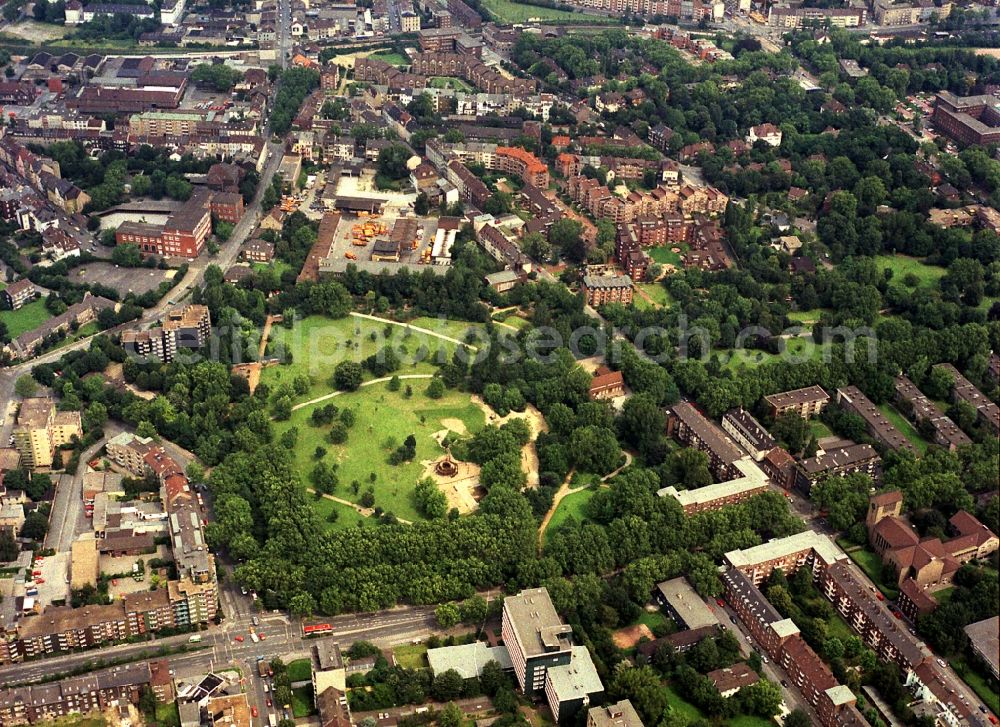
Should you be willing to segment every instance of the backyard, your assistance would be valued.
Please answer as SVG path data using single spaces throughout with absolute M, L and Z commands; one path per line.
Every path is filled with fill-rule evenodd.
M 428 668 L 427 652 L 428 648 L 426 644 L 408 644 L 397 647 L 393 649 L 393 655 L 397 663 L 404 668 L 413 669 L 419 669 Z
M 45 299 L 39 299 L 27 304 L 15 311 L 5 310 L 0 312 L 0 321 L 6 324 L 9 337 L 13 339 L 25 332 L 33 330 L 49 319 L 51 315 L 45 307 Z
M 450 88 L 457 91 L 469 93 L 474 92 L 475 89 L 463 79 L 455 77 L 439 77 L 430 77 L 428 84 L 431 88 L 442 89 Z
M 882 271 L 890 268 L 893 272 L 892 282 L 903 284 L 903 278 L 912 272 L 918 279 L 918 287 L 933 287 L 946 272 L 944 268 L 927 264 L 916 258 L 903 255 L 882 255 L 875 258 L 878 268 Z
M 409 63 L 408 59 L 401 54 L 396 52 L 389 52 L 385 51 L 372 54 L 369 58 L 377 59 L 393 65 L 408 65 Z
M 304 658 L 291 661 L 287 664 L 288 676 L 292 683 L 306 681 L 310 681 L 312 677 L 312 669 L 311 660 L 307 658 Z
M 857 564 L 888 599 L 893 600 L 898 597 L 899 593 L 897 588 L 883 581 L 882 572 L 882 562 L 876 553 L 863 547 L 857 547 L 846 551 L 850 558 Z
M 905 437 L 911 442 L 920 454 L 924 454 L 927 450 L 928 444 L 920 435 L 910 422 L 899 412 L 895 408 L 888 404 L 883 404 L 878 407 L 889 421 L 900 430 Z
M 680 268 L 682 262 L 681 253 L 673 252 L 673 247 L 678 248 L 682 253 L 688 249 L 688 245 L 684 243 L 670 245 L 656 246 L 649 249 L 649 256 L 656 262 L 662 264 L 670 264 Z
M 332 398 L 327 402 L 307 406 L 293 412 L 290 420 L 276 424 L 278 435 L 292 426 L 299 430 L 293 458 L 298 465 L 301 484 L 310 486 L 309 475 L 316 463 L 315 453 L 318 446 L 327 449 L 323 461 L 336 468 L 338 483 L 332 495 L 359 504 L 364 491 L 370 488 L 374 492 L 375 506 L 406 520 L 421 520 L 413 500 L 413 488 L 424 472 L 423 462 L 438 459 L 444 451 L 432 435 L 447 430 L 460 434 L 472 433 L 482 428 L 485 422 L 484 414 L 464 393 L 447 390 L 441 399 L 431 399 L 425 394 L 429 379 L 402 380 L 400 391 L 390 391 L 388 382 L 375 384 Z M 317 427 L 310 422 L 311 412 L 327 403 L 355 411 L 356 420 L 344 444 L 331 444 L 326 437 L 329 426 Z M 389 464 L 389 457 L 411 433 L 416 440 L 416 453 L 412 460 L 396 465 Z M 362 516 L 342 504 L 337 508 L 339 515 L 332 528 L 354 527 Z M 325 517 L 336 504 L 318 500 L 316 504 Z M 408 397 L 407 388 L 413 389 Z

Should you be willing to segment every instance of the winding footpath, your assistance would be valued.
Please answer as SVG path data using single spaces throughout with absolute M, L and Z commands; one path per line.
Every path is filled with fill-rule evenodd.
M 316 404 L 346 393 L 353 393 L 348 391 L 342 391 L 338 390 L 322 396 L 297 404 L 292 407 L 292 411 Z M 397 376 L 401 380 L 424 379 L 430 379 L 435 376 L 432 374 L 406 374 Z M 379 383 L 387 382 L 393 378 L 393 376 L 387 376 L 363 382 L 360 386 L 362 388 Z

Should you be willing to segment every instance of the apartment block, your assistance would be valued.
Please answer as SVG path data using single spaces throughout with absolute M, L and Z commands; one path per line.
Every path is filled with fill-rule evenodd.
M 109 458 L 116 464 L 124 468 L 134 476 L 141 477 L 145 475 L 146 471 L 145 456 L 155 446 L 151 438 L 140 437 L 129 432 L 122 432 L 108 441 L 106 445 L 106 451 Z
M 673 436 L 687 446 L 695 448 L 706 453 L 709 459 L 710 468 L 717 479 L 723 481 L 739 476 L 743 473 L 735 467 L 735 463 L 745 456 L 725 432 L 708 419 L 689 402 L 678 402 L 667 411 L 667 436 Z
M 740 407 L 729 411 L 722 417 L 722 429 L 732 437 L 755 461 L 759 462 L 777 445 L 775 440 L 765 428 L 748 412 Z
M 616 703 L 588 709 L 586 727 L 643 727 L 643 724 L 632 704 L 627 698 Z
M 17 310 L 34 299 L 37 294 L 37 290 L 33 283 L 26 277 L 9 285 L 0 292 L 0 296 L 2 296 L 10 310 Z
M 170 311 L 160 327 L 141 331 L 125 331 L 121 337 L 121 344 L 126 350 L 135 355 L 157 359 L 166 362 L 174 361 L 180 349 L 196 350 L 204 346 L 208 341 L 211 334 L 211 317 L 207 306 L 192 304 L 180 309 Z
M 551 668 L 569 664 L 571 660 L 572 644 L 572 628 L 563 622 L 557 614 L 545 587 L 525 590 L 518 594 L 504 599 L 502 622 L 502 636 L 509 653 L 518 685 L 527 696 L 535 695 L 544 690 L 547 670 Z
M 768 478 L 750 457 L 743 457 L 733 463 L 732 467 L 741 474 L 734 478 L 695 489 L 678 491 L 673 485 L 656 492 L 660 497 L 672 497 L 679 503 L 686 516 L 705 511 L 715 510 L 740 503 L 768 490 Z
M 814 457 L 805 459 L 797 463 L 796 468 L 794 486 L 808 496 L 813 485 L 827 477 L 861 473 L 878 480 L 881 473 L 881 460 L 874 448 L 867 444 L 850 444 L 850 445 L 818 451 Z
M 786 413 L 793 412 L 803 418 L 808 418 L 818 415 L 830 400 L 829 396 L 820 386 L 810 386 L 804 388 L 765 396 L 764 399 L 770 409 L 773 416 L 777 417 Z
M 927 397 L 923 394 L 911 380 L 905 376 L 900 375 L 895 378 L 896 401 L 902 412 L 917 424 L 919 431 L 927 433 L 934 443 L 953 451 L 959 447 L 971 444 L 971 439 Z
M 886 449 L 895 451 L 904 450 L 916 453 L 914 445 L 903 434 L 868 397 L 855 386 L 848 386 L 837 389 L 836 394 L 836 401 L 842 409 L 860 416 L 865 422 L 868 434 Z
M 20 456 L 22 465 L 32 469 L 40 469 L 52 467 L 54 463 L 54 455 L 57 448 L 72 441 L 74 437 L 82 437 L 81 417 L 79 412 L 61 412 L 56 410 L 56 401 L 50 397 L 26 398 L 21 404 L 13 430 L 14 446 Z
M 996 109 L 1000 101 L 996 96 L 986 95 L 960 97 L 948 91 L 942 91 L 937 94 L 932 119 L 937 130 L 961 144 L 989 145 L 1000 142 L 1000 112 Z
M 953 381 L 951 395 L 953 402 L 963 402 L 971 407 L 976 411 L 978 420 L 993 434 L 1000 436 L 1000 407 L 986 396 L 950 363 L 936 364 L 933 369 L 945 370 Z
M 582 287 L 587 305 L 595 307 L 611 303 L 629 304 L 633 301 L 634 287 L 632 279 L 625 275 L 611 276 L 587 276 L 583 278 Z

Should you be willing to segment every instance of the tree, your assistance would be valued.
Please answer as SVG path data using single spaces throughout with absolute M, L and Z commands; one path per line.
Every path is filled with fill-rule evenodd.
M 355 391 L 360 387 L 363 377 L 363 371 L 361 365 L 352 361 L 343 361 L 336 365 L 334 373 L 334 385 L 338 390 L 345 391 Z
M 797 708 L 788 714 L 785 718 L 784 723 L 784 727 L 810 727 L 811 723 L 811 720 L 807 712 L 800 708 Z
M 464 684 L 464 682 L 460 674 L 453 669 L 449 669 L 435 676 L 431 686 L 431 693 L 435 700 L 442 702 L 451 701 L 461 696 Z
M 191 76 L 192 80 L 198 83 L 203 84 L 218 92 L 228 92 L 242 79 L 243 73 L 237 69 L 218 63 L 220 64 L 200 64 L 196 66 Z
M 411 154 L 405 145 L 394 143 L 380 151 L 377 160 L 377 167 L 378 173 L 394 181 L 402 179 L 408 176 L 409 172 L 407 164 Z
M 19 547 L 11 530 L 7 529 L 0 529 L 0 563 L 5 563 L 13 561 L 17 558 L 19 551 Z
M 575 460 L 578 467 L 585 471 L 601 475 L 608 474 L 617 467 L 621 457 L 621 451 L 613 431 L 607 428 L 595 426 L 587 426 L 574 429 L 571 438 L 571 449 L 575 454 Z
M 466 623 L 475 624 L 479 623 L 486 618 L 488 611 L 488 605 L 485 599 L 481 596 L 475 595 L 460 604 L 459 607 L 462 622 Z
M 509 681 L 499 662 L 492 659 L 484 665 L 480 678 L 480 684 L 485 694 L 489 696 L 494 696 L 502 688 L 509 685 Z
M 315 601 L 309 593 L 302 592 L 293 596 L 289 602 L 289 609 L 292 614 L 299 617 L 309 617 L 314 613 L 316 606 Z
M 435 610 L 435 616 L 438 623 L 441 628 L 446 629 L 450 628 L 458 624 L 461 619 L 458 607 L 452 603 L 446 603 L 438 606 Z
M 29 398 L 35 396 L 37 389 L 37 384 L 31 376 L 26 374 L 18 377 L 15 383 L 15 391 L 17 395 L 23 398 Z
M 48 530 L 48 520 L 46 516 L 37 511 L 33 511 L 27 514 L 20 533 L 21 537 L 37 541 L 43 540 Z
M 432 479 L 425 478 L 418 482 L 414 490 L 414 496 L 418 511 L 426 517 L 432 519 L 444 517 L 447 511 L 447 498 Z
M 426 391 L 427 396 L 432 399 L 439 399 L 445 394 L 444 385 L 441 379 L 437 377 L 431 379 Z
M 804 449 L 809 439 L 811 431 L 808 421 L 794 412 L 785 412 L 776 418 L 771 430 L 772 435 L 780 442 L 784 443 L 791 453 L 799 453 Z
M 549 241 L 566 257 L 573 262 L 580 263 L 586 259 L 586 244 L 582 236 L 582 225 L 579 221 L 565 217 L 552 224 L 549 233 Z
M 782 700 L 781 688 L 776 684 L 766 679 L 762 679 L 756 683 L 740 690 L 739 697 L 744 712 L 763 718 L 768 719 L 777 713 Z
M 437 724 L 441 727 L 460 727 L 463 721 L 464 716 L 462 710 L 453 702 L 449 702 L 437 715 Z

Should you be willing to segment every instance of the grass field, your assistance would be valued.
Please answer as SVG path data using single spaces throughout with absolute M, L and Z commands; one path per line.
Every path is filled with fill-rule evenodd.
M 736 370 L 742 367 L 753 368 L 772 361 L 789 360 L 795 359 L 800 361 L 813 360 L 819 360 L 823 351 L 823 346 L 815 343 L 811 338 L 795 337 L 786 340 L 786 348 L 782 354 L 772 354 L 754 349 L 724 349 L 718 352 L 724 368 Z
M 27 304 L 15 311 L 7 310 L 0 312 L 0 321 L 6 324 L 9 336 L 13 339 L 25 332 L 33 330 L 49 319 L 51 315 L 45 307 L 43 299 L 39 299 Z
M 649 256 L 656 262 L 662 264 L 671 264 L 677 266 L 681 266 L 681 255 L 672 251 L 671 247 L 678 247 L 682 252 L 687 249 L 687 245 L 683 244 L 673 244 L 675 245 L 656 246 L 649 249 Z
M 847 552 L 848 554 L 866 574 L 885 596 L 891 600 L 895 599 L 899 594 L 898 589 L 884 582 L 882 576 L 882 563 L 878 555 L 866 548 L 859 548 Z
M 299 429 L 294 455 L 303 487 L 309 484 L 309 473 L 315 465 L 314 453 L 317 446 L 327 448 L 326 463 L 338 465 L 339 484 L 334 495 L 357 503 L 368 486 L 375 492 L 375 505 L 407 520 L 420 520 L 412 499 L 412 489 L 424 469 L 421 461 L 436 459 L 444 452 L 431 435 L 447 427 L 442 420 L 459 420 L 469 433 L 481 429 L 485 422 L 483 412 L 470 402 L 467 394 L 448 390 L 440 400 L 433 400 L 424 395 L 428 380 L 411 380 L 412 393 L 410 399 L 405 396 L 406 381 L 399 392 L 389 392 L 387 383 L 379 383 L 330 399 L 340 409 L 352 408 L 356 414 L 356 422 L 345 445 L 332 445 L 325 439 L 329 427 L 316 428 L 310 423 L 309 417 L 318 404 L 294 411 L 290 420 L 275 425 L 279 434 L 293 425 Z M 417 439 L 416 456 L 412 461 L 396 466 L 388 465 L 387 456 L 411 434 Z M 351 526 L 357 517 L 346 513 L 346 507 L 341 510 L 341 517 L 331 527 L 339 528 Z M 354 493 L 352 484 L 356 480 L 360 485 L 359 495 Z M 317 506 L 327 508 L 331 506 L 317 502 Z
M 459 321 L 441 318 L 437 318 L 422 316 L 409 321 L 408 324 L 417 327 L 431 331 L 435 333 L 451 337 L 461 341 L 466 341 L 466 335 L 471 330 L 480 330 L 482 327 L 477 324 L 465 321 Z M 476 345 L 474 341 L 472 345 Z
M 665 626 L 668 620 L 661 610 L 649 611 L 644 610 L 641 616 L 634 623 L 646 625 L 650 630 L 655 632 L 655 628 Z
M 398 664 L 406 668 L 413 669 L 429 668 L 427 657 L 427 648 L 426 644 L 406 644 L 393 649 L 393 654 Z
M 787 314 L 788 319 L 800 324 L 807 325 L 813 324 L 818 321 L 824 310 L 820 308 L 802 311 L 792 311 Z
M 35 724 L 41 727 L 106 727 L 107 721 L 99 712 L 93 712 L 86 715 L 76 714 L 63 716 L 52 720 L 36 722 Z
M 919 280 L 918 286 L 929 287 L 936 285 L 938 280 L 946 273 L 945 269 L 937 266 L 928 265 L 916 258 L 903 255 L 883 255 L 875 257 L 876 263 L 880 270 L 891 269 L 893 273 L 892 282 L 903 286 L 903 278 L 910 273 L 915 274 Z
M 483 0 L 483 6 L 501 22 L 518 23 L 528 22 L 531 18 L 538 18 L 544 21 L 566 21 L 602 23 L 609 23 L 614 22 L 612 19 L 574 13 L 566 11 L 517 3 L 510 0 Z
M 155 713 L 155 721 L 162 727 L 179 727 L 180 723 L 179 710 L 176 702 L 164 703 L 157 702 Z
M 473 92 L 474 88 L 463 79 L 456 77 L 444 77 L 431 77 L 427 83 L 431 88 L 442 89 L 451 88 L 457 91 L 464 92 Z
M 316 511 L 329 530 L 338 530 L 350 527 L 369 526 L 373 525 L 373 521 L 359 513 L 353 508 L 338 502 L 324 498 L 319 500 L 310 498 Z M 328 518 L 331 511 L 337 512 L 337 519 L 331 522 Z
M 313 691 L 312 685 L 310 684 L 304 686 L 292 689 L 292 710 L 294 718 L 306 718 L 314 712 Z
M 345 360 L 360 362 L 375 353 L 388 343 L 392 343 L 404 363 L 398 374 L 433 373 L 436 369 L 432 362 L 436 353 L 441 350 L 449 360 L 456 344 L 430 336 L 406 330 L 404 325 L 391 325 L 392 338 L 384 339 L 386 324 L 353 317 L 333 320 L 322 316 L 311 316 L 296 322 L 292 330 L 276 324 L 272 329 L 269 344 L 270 355 L 280 355 L 279 351 L 288 350 L 292 355 L 292 364 L 265 368 L 260 379 L 273 389 L 283 383 L 290 383 L 299 375 L 308 375 L 311 383 L 310 390 L 296 401 L 305 401 L 331 392 L 335 389 L 329 382 L 336 364 Z M 459 330 L 465 329 L 463 324 L 448 321 Z M 437 331 L 449 335 L 444 329 Z M 442 329 L 451 327 L 441 324 Z
M 664 687 L 667 697 L 670 712 L 682 718 L 687 722 L 704 719 L 704 715 L 699 708 L 683 699 L 670 685 Z
M 729 719 L 724 723 L 729 727 L 770 727 L 775 723 L 759 717 L 748 715 L 740 715 Z
M 924 454 L 927 450 L 928 444 L 919 434 L 910 422 L 898 411 L 889 404 L 883 404 L 878 407 L 889 421 L 900 430 L 903 434 L 914 446 L 920 454 Z
M 409 63 L 408 59 L 400 53 L 392 52 L 380 52 L 371 55 L 368 57 L 380 60 L 393 65 L 408 65 Z
M 586 518 L 584 514 L 584 508 L 587 502 L 592 498 L 596 491 L 593 487 L 568 495 L 562 500 L 551 518 L 546 530 L 546 538 L 563 524 L 572 516 L 578 523 L 582 523 Z
M 997 687 L 997 682 L 986 678 L 978 671 L 974 670 L 970 664 L 962 657 L 956 657 L 948 660 L 968 686 L 972 688 L 986 706 L 995 714 L 1000 713 L 1000 692 Z
M 293 660 L 287 664 L 289 678 L 291 682 L 309 681 L 312 677 L 312 671 L 311 660 L 307 658 Z
M 831 429 L 821 421 L 817 419 L 811 419 L 809 422 L 811 432 L 819 441 L 826 437 L 834 436 L 834 435 Z
M 673 303 L 671 296 L 662 283 L 656 282 L 652 283 L 640 283 L 636 286 L 658 305 L 664 307 L 669 307 Z

